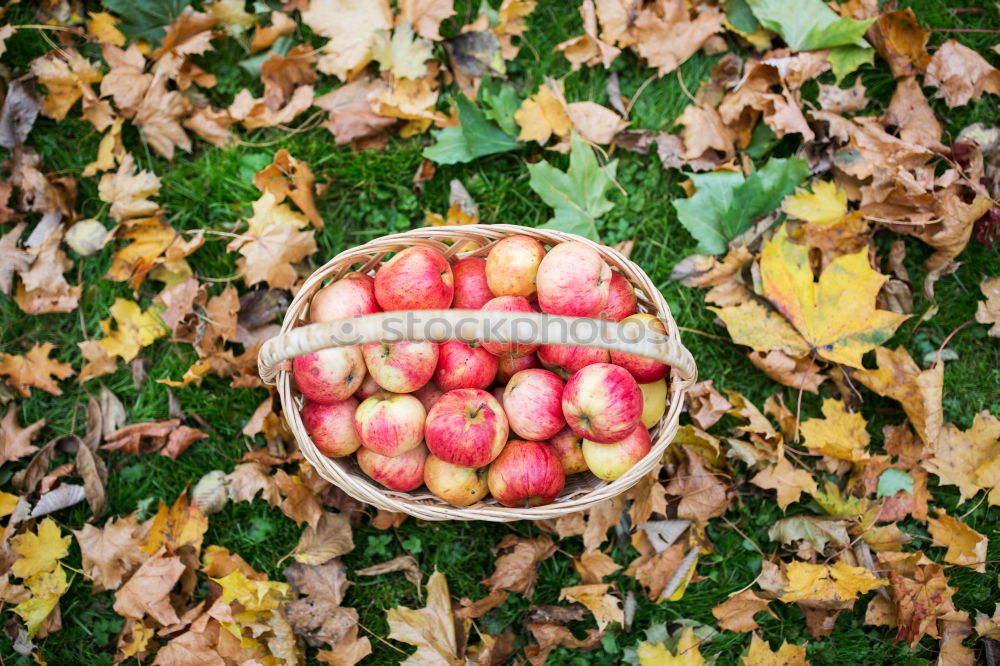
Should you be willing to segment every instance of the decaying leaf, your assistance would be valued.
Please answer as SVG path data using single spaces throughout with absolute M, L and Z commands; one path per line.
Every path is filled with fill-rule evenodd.
M 41 389 L 53 395 L 62 395 L 62 391 L 56 383 L 56 379 L 66 379 L 75 373 L 68 363 L 62 363 L 48 357 L 56 346 L 47 342 L 40 345 L 36 344 L 25 355 L 0 354 L 0 375 L 6 375 L 8 385 L 24 397 L 30 397 L 32 387 Z
M 311 565 L 319 565 L 331 559 L 351 551 L 354 547 L 350 525 L 346 516 L 325 511 L 315 526 L 307 525 L 303 534 L 293 553 L 294 559 L 298 562 Z
M 387 610 L 387 620 L 390 631 L 388 637 L 417 647 L 417 650 L 410 658 L 417 663 L 453 663 L 460 658 L 448 586 L 444 575 L 436 570 L 430 577 L 427 584 L 427 605 L 420 609 L 410 609 L 402 606 Z
M 245 276 L 248 284 L 267 282 L 271 287 L 288 288 L 292 286 L 298 276 L 292 264 L 317 250 L 312 231 L 301 231 L 308 223 L 305 217 L 291 210 L 287 204 L 280 204 L 273 194 L 265 191 L 253 205 L 253 215 L 248 221 L 249 227 L 240 238 L 230 243 L 229 250 L 238 250 L 243 257 L 237 261 L 239 271 Z

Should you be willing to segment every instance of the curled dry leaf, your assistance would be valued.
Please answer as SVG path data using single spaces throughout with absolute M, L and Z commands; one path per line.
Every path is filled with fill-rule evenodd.
M 174 586 L 180 579 L 186 568 L 179 556 L 168 556 L 165 549 L 159 549 L 141 565 L 124 586 L 119 589 L 115 596 L 114 611 L 125 617 L 141 621 L 147 615 L 162 625 L 172 625 L 180 621 L 170 599 L 170 594 Z
M 533 666 L 541 666 L 547 662 L 548 654 L 558 646 L 579 650 L 588 650 L 596 648 L 603 635 L 603 631 L 596 629 L 588 629 L 586 638 L 578 640 L 568 628 L 559 624 L 550 624 L 528 623 L 526 627 L 538 645 L 527 645 L 524 652 Z
M 609 593 L 610 584 L 592 584 L 561 588 L 559 600 L 583 604 L 592 614 L 601 632 L 611 622 L 623 623 L 624 619 L 624 614 L 620 605 L 621 600 Z
M 315 526 L 307 525 L 298 543 L 293 551 L 293 558 L 298 562 L 310 565 L 319 565 L 331 559 L 349 552 L 354 548 L 351 528 L 348 518 L 344 515 L 324 511 Z
M 778 349 L 765 353 L 755 351 L 748 354 L 749 361 L 771 379 L 783 385 L 817 394 L 819 385 L 829 377 L 818 372 L 814 361 L 808 358 L 794 359 Z
M 688 391 L 686 398 L 689 413 L 693 421 L 699 428 L 708 429 L 724 416 L 733 406 L 714 388 L 713 380 L 706 380 L 693 385 Z
M 169 507 L 161 501 L 156 515 L 150 521 L 146 539 L 140 550 L 152 556 L 163 546 L 167 546 L 170 552 L 175 552 L 185 546 L 191 546 L 197 556 L 200 552 L 203 538 L 208 528 L 208 519 L 197 506 L 189 503 L 186 491 L 180 494 L 174 504 Z
M 942 397 L 944 368 L 942 362 L 923 372 L 902 346 L 893 351 L 883 347 L 879 347 L 874 351 L 878 368 L 871 370 L 866 369 L 851 373 L 859 382 L 879 395 L 891 398 L 900 403 L 922 441 L 929 446 L 933 445 L 942 426 Z
M 947 105 L 952 108 L 966 104 L 970 101 L 977 100 L 985 93 L 1000 95 L 1000 71 L 993 67 L 980 55 L 971 49 L 952 39 L 944 43 L 935 53 L 928 63 L 924 82 L 926 86 L 938 87 L 937 98 L 944 98 Z
M 268 475 L 266 468 L 261 464 L 254 462 L 247 462 L 237 465 L 226 478 L 226 489 L 231 501 L 237 501 L 254 502 L 258 492 L 261 492 L 261 498 L 272 506 L 276 506 L 281 500 L 279 487 L 272 476 Z
M 281 203 L 287 197 L 292 200 L 307 217 L 317 230 L 323 230 L 323 223 L 315 204 L 315 179 L 312 171 L 306 162 L 295 159 L 284 148 L 275 153 L 273 163 L 254 175 L 254 185 L 262 192 L 269 192 L 274 195 L 277 203 Z
M 716 618 L 721 629 L 729 631 L 744 632 L 751 631 L 760 627 L 753 618 L 757 613 L 765 610 L 774 615 L 768 608 L 770 601 L 759 597 L 753 590 L 747 589 L 729 598 L 724 602 L 714 607 L 711 612 Z
M 498 545 L 498 550 L 503 551 L 511 549 L 498 557 L 493 574 L 481 582 L 493 592 L 503 590 L 519 593 L 526 597 L 531 597 L 537 577 L 537 566 L 539 562 L 551 556 L 556 551 L 556 544 L 546 535 L 533 538 L 523 538 L 513 534 L 507 534 Z
M 935 545 L 948 547 L 943 561 L 971 568 L 981 573 L 985 573 L 985 565 L 987 558 L 988 538 L 957 519 L 947 515 L 944 509 L 938 507 L 937 512 L 937 518 L 928 519 L 928 528 Z
M 726 476 L 706 469 L 706 460 L 689 446 L 682 446 L 686 458 L 678 468 L 677 472 L 666 486 L 666 494 L 680 497 L 677 509 L 678 517 L 703 523 L 714 517 L 720 516 L 727 510 L 732 499 L 732 494 L 726 482 Z
M 324 126 L 332 133 L 338 146 L 346 145 L 358 140 L 378 134 L 395 124 L 397 119 L 380 115 L 373 110 L 368 98 L 373 94 L 377 94 L 382 88 L 379 82 L 367 76 L 362 76 L 315 99 L 313 104 L 329 114 Z
M 325 514 L 315 492 L 307 486 L 303 484 L 298 476 L 290 476 L 283 470 L 279 469 L 274 472 L 273 478 L 275 483 L 285 497 L 279 506 L 283 513 L 298 524 L 305 522 L 310 526 L 317 527 L 320 520 Z
M 579 10 L 583 20 L 584 34 L 570 39 L 559 44 L 555 48 L 563 53 L 570 62 L 573 71 L 577 71 L 583 65 L 595 66 L 601 63 L 607 69 L 620 53 L 620 49 L 601 40 L 598 35 L 597 28 L 597 16 L 593 0 L 584 0 Z
M 355 575 L 362 576 L 371 576 L 402 571 L 406 579 L 415 586 L 419 600 L 421 596 L 421 586 L 422 576 L 419 565 L 414 557 L 410 555 L 400 555 L 388 561 L 361 569 L 354 571 Z
M 600 584 L 604 577 L 612 574 L 622 568 L 608 555 L 600 551 L 586 551 L 573 561 L 573 565 L 581 577 L 581 581 L 585 584 Z
M 460 660 L 455 624 L 447 582 L 444 575 L 436 570 L 430 577 L 426 587 L 427 591 L 427 605 L 420 609 L 410 609 L 402 606 L 387 610 L 387 620 L 390 631 L 388 637 L 417 647 L 416 652 L 409 658 L 416 663 L 454 663 Z
M 63 236 L 62 227 L 55 227 L 45 233 L 42 243 L 36 247 L 32 247 L 32 238 L 44 226 L 40 222 L 27 241 L 31 265 L 29 269 L 19 272 L 22 281 L 18 286 L 15 300 L 20 308 L 28 314 L 36 314 L 68 312 L 76 309 L 83 285 L 72 286 L 68 283 L 62 274 L 71 268 L 72 263 L 59 246 Z

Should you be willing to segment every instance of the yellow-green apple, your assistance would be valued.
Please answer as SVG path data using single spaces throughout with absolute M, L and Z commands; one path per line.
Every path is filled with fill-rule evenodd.
M 613 321 L 619 321 L 636 312 L 637 301 L 633 286 L 621 275 L 617 271 L 613 271 L 610 284 L 608 300 L 604 308 L 597 317 Z
M 293 373 L 297 386 L 306 398 L 313 401 L 328 404 L 344 400 L 352 395 L 361 385 L 366 374 L 366 369 L 360 349 L 355 346 L 326 349 L 297 357 L 293 361 Z
M 663 378 L 670 372 L 670 366 L 659 361 L 641 356 L 623 352 L 611 352 L 611 362 L 627 369 L 639 383 L 649 383 Z M 638 313 L 629 316 L 622 320 L 621 324 L 634 327 L 639 326 L 643 327 L 649 332 L 660 335 L 666 335 L 666 330 L 662 322 L 652 314 L 644 313 Z
M 600 363 L 587 366 L 577 372 L 569 379 L 563 392 L 562 407 L 567 424 L 573 431 L 589 440 L 601 443 L 608 443 L 622 440 L 640 424 L 642 409 L 642 395 L 637 383 L 628 371 L 617 365 Z
M 536 274 L 545 254 L 544 247 L 535 239 L 521 234 L 503 238 L 492 247 L 487 257 L 486 274 L 489 287 L 494 296 L 517 296 L 530 297 L 536 292 Z
M 650 428 L 657 424 L 665 413 L 667 396 L 667 384 L 665 379 L 661 379 L 654 382 L 639 384 L 643 400 L 643 408 L 641 420 L 644 427 Z
M 362 446 L 357 452 L 357 461 L 359 466 L 366 475 L 387 488 L 399 492 L 410 492 L 423 484 L 423 470 L 428 453 L 426 446 L 421 445 L 398 456 L 392 457 L 381 455 Z
M 457 340 L 453 340 L 439 344 L 438 362 L 434 374 L 434 379 L 440 388 L 446 391 L 463 388 L 471 388 L 484 389 L 492 383 L 496 375 L 498 365 L 496 358 L 480 345 L 475 343 L 471 345 Z
M 452 266 L 454 281 L 454 296 L 452 308 L 461 309 L 478 310 L 488 301 L 494 297 L 489 287 L 486 276 L 486 260 L 481 257 L 468 257 L 459 261 Z
M 301 411 L 301 418 L 310 437 L 318 449 L 325 455 L 332 457 L 340 457 L 348 455 L 356 451 L 362 444 L 354 426 L 354 416 L 359 401 L 351 397 L 342 401 L 328 405 L 307 400 Z
M 521 438 L 528 440 L 547 440 L 566 426 L 561 404 L 565 382 L 554 373 L 543 369 L 529 369 L 517 373 L 508 383 L 504 392 L 502 404 L 511 430 Z
M 586 366 L 596 363 L 609 363 L 610 356 L 607 350 L 590 347 L 570 345 L 541 345 L 538 350 L 538 356 L 541 363 L 544 367 L 567 379 L 574 373 Z
M 481 346 L 492 354 L 499 357 L 519 357 L 533 353 L 538 348 L 538 344 L 529 344 L 507 343 L 483 340 Z M 527 299 L 521 296 L 500 296 L 492 299 L 482 306 L 481 310 L 488 311 L 517 312 L 533 312 L 530 304 Z
M 380 392 L 364 400 L 358 407 L 354 416 L 354 425 L 363 445 L 368 449 L 381 455 L 392 457 L 400 455 L 419 446 L 423 439 L 426 414 L 422 405 L 418 399 L 408 394 L 396 394 L 388 392 Z
M 582 447 L 583 439 L 567 426 L 549 440 L 552 447 L 563 466 L 564 472 L 568 475 L 583 472 L 588 470 L 587 464 L 583 456 Z
M 310 322 L 324 322 L 357 315 L 376 313 L 381 311 L 374 294 L 374 278 L 359 272 L 350 272 L 340 279 L 322 288 L 311 299 L 309 309 Z
M 428 413 L 433 405 L 444 393 L 433 381 L 429 381 L 423 386 L 411 394 L 418 399 Z
M 375 380 L 373 376 L 369 373 L 367 373 L 362 383 L 358 388 L 353 395 L 358 401 L 362 401 L 383 390 L 384 390 Z
M 650 451 L 650 438 L 647 430 L 640 425 L 622 440 L 610 443 L 599 443 L 584 439 L 582 446 L 582 452 L 588 468 L 596 476 L 607 481 L 613 481 L 621 476 L 630 469 Z
M 479 389 L 459 389 L 449 391 L 438 399 L 428 414 L 425 425 L 425 440 L 430 451 L 436 456 L 449 463 L 466 467 L 481 467 L 487 465 L 501 452 L 508 435 L 508 423 L 504 412 L 500 405 L 490 393 Z
M 405 249 L 394 256 L 379 268 L 375 275 L 375 295 L 379 305 L 386 311 L 434 309 L 447 309 L 453 301 L 454 286 L 453 275 L 447 259 L 439 252 L 433 249 L 421 246 L 414 246 Z
M 496 377 L 496 381 L 502 384 L 506 384 L 514 374 L 523 370 L 542 367 L 536 354 L 528 354 L 528 355 L 517 357 L 498 357 L 498 368 Z
M 427 457 L 424 466 L 424 483 L 433 495 L 445 501 L 460 506 L 469 506 L 479 501 L 488 494 L 487 473 L 487 467 L 475 468 L 465 467 L 446 462 L 432 454 Z
M 596 250 L 584 243 L 572 241 L 558 244 L 547 253 L 538 268 L 536 280 L 539 306 L 544 313 L 583 317 L 596 317 L 604 308 L 608 300 L 612 274 L 611 269 L 603 260 Z
M 368 372 L 384 390 L 396 393 L 410 393 L 425 385 L 433 376 L 438 360 L 438 343 L 427 341 L 400 341 L 395 343 L 381 342 L 362 345 L 361 349 Z
M 559 495 L 565 484 L 565 474 L 562 464 L 553 449 L 547 442 L 511 439 L 490 466 L 487 478 L 490 493 L 503 505 L 509 507 L 531 507 L 550 503 Z

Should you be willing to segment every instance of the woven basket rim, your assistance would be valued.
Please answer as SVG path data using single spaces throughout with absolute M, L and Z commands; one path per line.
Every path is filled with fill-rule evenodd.
M 511 225 L 476 225 L 425 227 L 380 237 L 341 252 L 315 271 L 304 281 L 287 310 L 279 335 L 265 344 L 260 353 L 262 377 L 273 375 L 285 418 L 304 456 L 322 477 L 356 499 L 386 510 L 405 513 L 424 520 L 479 520 L 499 522 L 548 519 L 577 512 L 623 493 L 659 465 L 663 455 L 677 431 L 684 395 L 696 378 L 696 364 L 682 343 L 677 325 L 663 296 L 642 269 L 615 249 L 567 232 Z M 334 280 L 351 271 L 371 272 L 386 255 L 417 244 L 438 249 L 451 261 L 469 256 L 484 256 L 494 242 L 509 235 L 527 235 L 549 246 L 568 241 L 581 242 L 593 248 L 635 288 L 640 311 L 651 312 L 664 324 L 670 343 L 690 358 L 691 376 L 681 377 L 674 367 L 668 380 L 668 401 L 665 415 L 650 429 L 651 451 L 618 480 L 603 482 L 588 472 L 568 476 L 566 488 L 553 503 L 535 507 L 511 508 L 501 505 L 491 498 L 469 507 L 452 505 L 433 496 L 422 487 L 413 493 L 400 493 L 388 490 L 362 473 L 352 457 L 330 458 L 320 453 L 306 431 L 299 414 L 302 398 L 294 388 L 288 364 L 274 365 L 275 351 L 288 352 L 281 345 L 289 331 L 307 325 L 305 319 L 311 297 L 329 279 Z

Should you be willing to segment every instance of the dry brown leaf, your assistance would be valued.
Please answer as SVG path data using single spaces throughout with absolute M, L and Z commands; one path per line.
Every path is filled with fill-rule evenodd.
M 929 446 L 934 455 L 923 463 L 926 469 L 939 477 L 941 484 L 958 486 L 962 502 L 984 489 L 992 489 L 988 498 L 991 505 L 1000 504 L 1000 421 L 985 410 L 976 415 L 972 427 L 964 431 L 951 424 L 945 424 L 940 430 L 937 437 Z
M 10 406 L 0 423 L 0 465 L 17 460 L 38 451 L 38 448 L 30 443 L 47 423 L 47 419 L 41 419 L 23 428 L 19 424 L 19 406 L 15 403 Z
M 302 85 L 313 85 L 319 76 L 314 68 L 315 62 L 315 51 L 309 44 L 301 44 L 294 47 L 285 55 L 273 52 L 268 59 L 261 64 L 260 69 L 261 80 L 264 85 L 264 103 L 272 110 L 279 110 L 289 101 L 294 91 Z
M 249 47 L 250 52 L 253 53 L 269 48 L 279 38 L 290 34 L 295 31 L 296 21 L 282 11 L 272 11 L 271 16 L 271 26 L 266 26 L 256 25 Z
M 161 548 L 145 561 L 126 583 L 116 592 L 114 607 L 115 612 L 126 618 L 141 620 L 147 615 L 162 625 L 172 625 L 180 621 L 170 599 L 170 593 L 185 571 L 186 567 L 179 556 L 167 556 L 166 550 Z
M 924 147 L 935 152 L 943 153 L 946 149 L 941 142 L 942 127 L 924 95 L 916 78 L 911 76 L 899 80 L 884 117 L 886 123 L 898 128 L 900 138 L 904 141 Z
M 285 497 L 278 506 L 286 515 L 298 524 L 305 522 L 310 526 L 317 527 L 320 520 L 323 516 L 324 512 L 317 496 L 309 487 L 303 484 L 298 476 L 290 476 L 283 470 L 279 469 L 274 472 L 273 479 L 278 488 Z
M 100 200 L 111 204 L 110 214 L 117 222 L 124 222 L 132 218 L 153 216 L 159 211 L 159 205 L 149 199 L 158 195 L 160 188 L 160 179 L 150 171 L 136 171 L 136 164 L 131 154 L 125 153 L 117 172 L 105 174 L 101 179 L 98 189 Z
M 21 273 L 29 269 L 33 260 L 32 254 L 16 246 L 27 224 L 22 222 L 16 225 L 0 238 L 0 292 L 9 296 L 13 282 L 13 276 L 15 272 Z
M 250 285 L 266 281 L 271 287 L 288 288 L 293 285 L 297 277 L 293 264 L 317 250 L 312 230 L 300 231 L 309 223 L 305 217 L 291 210 L 287 204 L 278 204 L 275 196 L 267 191 L 253 205 L 253 215 L 248 221 L 249 227 L 243 235 L 229 244 L 228 249 L 237 250 L 244 256 L 237 261 L 238 270 Z
M 306 162 L 295 159 L 284 148 L 276 152 L 272 164 L 255 174 L 254 185 L 263 192 L 269 192 L 275 196 L 277 203 L 283 202 L 286 196 L 292 200 L 306 216 L 317 230 L 323 230 L 323 222 L 315 204 L 315 179 L 312 171 Z
M 900 403 L 917 433 L 926 445 L 933 446 L 942 425 L 942 408 L 943 364 L 939 363 L 927 370 L 922 371 L 902 346 L 893 351 L 879 346 L 875 351 L 878 368 L 874 370 L 853 371 L 852 375 L 868 388 L 881 396 L 892 398 Z
M 566 112 L 573 126 L 585 141 L 596 144 L 610 144 L 616 135 L 627 127 L 628 122 L 612 110 L 592 102 L 574 102 L 566 105 Z
M 579 10 L 582 17 L 585 34 L 570 39 L 559 44 L 555 48 L 563 53 L 570 62 L 573 71 L 577 71 L 583 65 L 595 66 L 602 63 L 606 69 L 616 59 L 620 52 L 618 48 L 601 40 L 598 36 L 597 29 L 597 16 L 593 0 L 584 0 Z
M 632 503 L 628 510 L 632 525 L 637 525 L 647 522 L 654 513 L 665 516 L 667 512 L 665 490 L 663 485 L 659 480 L 659 468 L 645 475 L 631 490 Z
M 548 80 L 539 87 L 538 92 L 523 101 L 514 116 L 515 120 L 521 129 L 518 136 L 519 141 L 536 141 L 544 146 L 554 133 L 558 138 L 568 136 L 572 124 L 566 111 L 565 104 L 557 83 Z
M 810 358 L 795 359 L 779 350 L 773 350 L 766 353 L 758 352 L 749 352 L 748 357 L 752 364 L 773 380 L 790 387 L 818 394 L 819 385 L 829 377 L 818 373 L 814 360 Z
M 612 574 L 622 568 L 608 555 L 600 551 L 586 551 L 573 561 L 574 567 L 580 575 L 583 584 L 600 584 L 604 577 Z
M 169 507 L 161 501 L 156 515 L 147 522 L 149 526 L 146 540 L 141 549 L 148 554 L 152 555 L 164 545 L 168 547 L 171 552 L 175 552 L 185 546 L 191 546 L 196 556 L 200 553 L 203 537 L 208 528 L 208 520 L 198 506 L 189 503 L 187 493 L 182 491 L 173 505 Z
M 513 549 L 497 558 L 493 574 L 481 582 L 493 592 L 500 590 L 516 592 L 526 597 L 531 597 L 537 577 L 536 568 L 539 562 L 551 556 L 556 551 L 556 544 L 546 535 L 533 538 L 521 538 L 514 534 L 507 534 L 498 545 L 498 551 Z
M 238 464 L 231 473 L 227 475 L 226 480 L 227 492 L 231 500 L 238 501 L 253 502 L 259 490 L 262 499 L 272 506 L 276 506 L 281 500 L 279 487 L 272 476 L 268 475 L 266 468 L 258 463 L 252 462 Z
M 708 9 L 697 11 L 695 19 L 691 19 L 687 5 L 681 0 L 665 0 L 654 5 L 648 5 L 640 8 L 634 24 L 637 54 L 646 60 L 649 66 L 657 68 L 659 76 L 672 72 L 695 53 L 712 35 L 723 30 L 724 14 Z
M 979 99 L 985 93 L 1000 95 L 1000 71 L 993 67 L 980 55 L 973 50 L 952 39 L 944 43 L 935 53 L 928 64 L 924 81 L 925 85 L 939 88 L 935 98 L 944 98 L 947 105 L 952 108 L 966 104 L 970 101 Z
M 541 666 L 546 663 L 549 653 L 559 645 L 574 650 L 585 650 L 594 649 L 600 642 L 604 632 L 598 629 L 588 629 L 586 639 L 577 639 L 567 627 L 557 624 L 542 624 L 530 623 L 525 625 L 538 645 L 529 645 L 524 649 L 529 661 L 534 666 Z
M 875 21 L 866 35 L 879 54 L 888 64 L 894 78 L 914 75 L 925 70 L 931 58 L 926 48 L 931 33 L 920 26 L 911 7 L 904 10 L 890 11 L 881 14 Z
M 305 85 L 295 89 L 287 103 L 279 109 L 273 109 L 261 98 L 254 98 L 248 89 L 241 90 L 235 97 L 227 110 L 229 117 L 236 121 L 240 122 L 249 130 L 290 124 L 295 118 L 311 106 L 313 101 L 313 86 Z
M 40 345 L 36 344 L 24 355 L 0 354 L 0 375 L 7 375 L 7 384 L 25 398 L 30 397 L 32 387 L 38 388 L 54 395 L 61 395 L 62 391 L 55 380 L 67 378 L 75 373 L 69 364 L 59 362 L 49 357 L 55 345 L 47 342 Z
M 354 546 L 351 528 L 348 518 L 344 515 L 324 511 L 315 526 L 307 525 L 298 543 L 293 551 L 293 558 L 298 562 L 309 565 L 320 565 L 333 558 L 338 557 L 353 550 Z
M 928 530 L 934 540 L 934 545 L 948 548 L 943 561 L 971 568 L 981 573 L 985 573 L 985 565 L 987 558 L 988 538 L 957 519 L 947 515 L 944 509 L 938 507 L 937 512 L 937 518 L 928 519 Z
M 735 132 L 724 124 L 717 110 L 712 107 L 690 104 L 684 110 L 675 124 L 685 127 L 680 136 L 684 145 L 683 160 L 688 161 L 716 159 L 710 151 L 718 151 L 718 162 L 727 161 L 735 155 L 735 142 L 737 138 Z
M 376 31 L 392 29 L 392 15 L 388 0 L 376 0 L 372 2 L 359 4 L 348 0 L 311 0 L 308 7 L 301 12 L 301 20 L 312 29 L 314 33 L 329 40 L 321 49 L 322 54 L 318 62 L 319 72 L 334 75 L 346 81 L 371 61 L 371 48 Z
M 191 151 L 191 143 L 181 123 L 191 112 L 192 104 L 187 97 L 177 90 L 168 89 L 166 76 L 161 67 L 164 60 L 154 68 L 154 75 L 132 119 L 132 124 L 138 127 L 144 140 L 159 154 L 169 160 L 173 159 L 175 149 L 179 148 L 187 153 Z
M 430 576 L 427 586 L 427 606 L 420 609 L 410 609 L 402 606 L 387 610 L 387 620 L 390 630 L 388 637 L 417 647 L 417 651 L 409 658 L 415 663 L 454 663 L 459 660 L 458 646 L 455 623 L 452 611 L 452 604 L 445 575 L 436 571 Z
M 381 82 L 366 76 L 362 76 L 314 100 L 314 105 L 328 112 L 328 117 L 324 125 L 334 136 L 336 145 L 340 146 L 349 144 L 358 139 L 369 137 L 380 133 L 396 123 L 398 119 L 381 116 L 373 110 L 369 98 L 373 93 L 378 94 L 382 89 Z
M 610 584 L 592 584 L 561 588 L 559 600 L 579 603 L 586 607 L 592 613 L 600 631 L 601 631 L 611 622 L 623 623 L 624 619 L 624 612 L 620 605 L 621 600 L 609 593 Z
M 147 554 L 140 550 L 145 534 L 144 526 L 139 525 L 134 514 L 115 520 L 109 519 L 102 529 L 86 523 L 82 529 L 73 531 L 80 546 L 83 568 L 92 582 L 96 591 L 117 589 L 136 567 L 148 558 Z
M 860 76 L 852 87 L 845 89 L 835 85 L 820 84 L 818 101 L 823 110 L 835 113 L 851 113 L 863 111 L 870 101 L 866 95 L 866 89 Z
M 777 491 L 777 503 L 782 510 L 786 509 L 788 505 L 798 501 L 802 493 L 813 494 L 817 491 L 817 484 L 811 473 L 807 470 L 793 467 L 783 455 L 777 461 L 760 472 L 749 481 L 755 485 L 765 489 L 772 489 Z
M 388 561 L 361 569 L 355 570 L 354 574 L 358 576 L 371 576 L 402 571 L 406 579 L 415 586 L 419 600 L 421 597 L 421 586 L 422 576 L 419 565 L 414 557 L 410 555 L 400 555 Z
M 780 137 L 793 133 L 800 133 L 805 141 L 812 141 L 815 136 L 801 110 L 801 106 L 793 92 L 788 89 L 789 81 L 783 78 L 777 65 L 760 62 L 748 64 L 748 72 L 739 88 L 725 96 L 718 108 L 722 121 L 736 131 L 741 148 L 747 144 L 758 114 L 762 114 L 765 123 Z M 771 89 L 781 86 L 781 92 L 775 92 Z
M 15 300 L 23 311 L 29 314 L 40 314 L 72 311 L 77 307 L 82 285 L 73 286 L 68 283 L 62 274 L 72 267 L 72 263 L 59 246 L 64 233 L 60 226 L 47 231 L 40 246 L 28 249 L 31 260 L 31 268 L 19 273 L 21 280 L 16 293 Z
M 709 519 L 724 514 L 733 498 L 724 475 L 706 470 L 704 459 L 689 446 L 682 446 L 687 457 L 665 488 L 667 494 L 681 497 L 677 510 L 678 517 L 697 521 L 703 523 Z
M 768 608 L 770 601 L 759 597 L 753 590 L 746 589 L 714 607 L 711 612 L 717 618 L 720 629 L 738 632 L 748 632 L 760 627 L 753 617 L 759 612 L 766 610 L 774 615 Z
M 397 18 L 397 25 L 403 22 L 409 23 L 417 34 L 427 39 L 436 40 L 442 39 L 439 30 L 440 22 L 456 14 L 453 5 L 453 0 L 400 0 L 399 5 L 399 14 Z
M 183 121 L 183 126 L 199 135 L 203 139 L 216 146 L 222 148 L 230 146 L 235 140 L 228 128 L 237 121 L 230 116 L 227 110 L 210 108 L 206 106 L 197 109 Z
M 1000 337 L 1000 277 L 985 279 L 980 285 L 980 290 L 986 299 L 977 303 L 976 321 L 983 324 L 993 324 L 988 332 L 990 336 L 996 337 Z
M 733 406 L 715 389 L 713 380 L 706 380 L 693 385 L 688 391 L 686 396 L 687 408 L 692 420 L 699 428 L 708 429 L 726 414 Z
M 117 359 L 109 354 L 99 340 L 88 340 L 77 343 L 86 362 L 77 378 L 77 382 L 82 383 L 94 378 L 114 372 L 117 368 Z
M 83 117 L 87 119 L 100 131 L 104 131 L 113 121 L 113 112 L 107 101 L 101 101 L 91 87 L 95 83 L 99 82 L 102 77 L 98 67 L 91 63 L 73 48 L 52 51 L 31 62 L 31 71 L 45 87 L 47 92 L 40 107 L 42 114 L 56 121 L 62 121 L 78 99 L 83 99 Z

